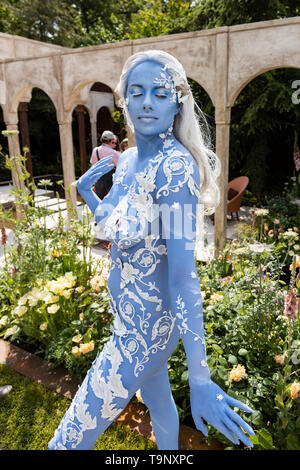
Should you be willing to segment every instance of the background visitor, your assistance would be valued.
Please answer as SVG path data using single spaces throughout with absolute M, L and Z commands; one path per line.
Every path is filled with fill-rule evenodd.
M 93 149 L 90 161 L 91 165 L 93 165 L 103 158 L 108 156 L 112 156 L 112 163 L 114 164 L 114 168 L 108 173 L 104 175 L 96 182 L 95 187 L 95 191 L 98 197 L 102 200 L 111 188 L 112 184 L 112 177 L 114 172 L 115 172 L 119 157 L 121 153 L 115 149 L 118 143 L 117 137 L 111 131 L 107 130 L 102 133 L 100 140 L 102 145 Z

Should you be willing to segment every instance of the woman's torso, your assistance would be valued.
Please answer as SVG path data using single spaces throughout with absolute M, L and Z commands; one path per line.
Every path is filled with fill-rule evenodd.
M 162 188 L 167 189 L 172 183 L 170 164 L 172 153 L 170 149 L 166 154 L 161 153 L 148 160 L 141 171 L 136 171 L 138 166 L 137 151 L 134 147 L 121 156 L 113 184 L 115 207 L 105 225 L 105 232 L 107 237 L 111 242 L 111 265 L 108 283 L 114 317 L 113 331 L 119 338 L 121 348 L 129 360 L 136 356 L 136 367 L 138 368 L 148 355 L 149 344 L 155 351 L 165 347 L 174 331 L 176 313 L 171 311 L 170 298 L 168 286 L 168 262 L 166 240 L 162 235 L 162 225 L 157 197 Z M 173 153 L 172 164 L 178 174 L 184 174 L 187 163 L 187 154 L 183 155 L 178 150 L 175 158 Z M 168 173 L 168 178 L 163 181 L 159 180 L 158 175 L 162 173 Z

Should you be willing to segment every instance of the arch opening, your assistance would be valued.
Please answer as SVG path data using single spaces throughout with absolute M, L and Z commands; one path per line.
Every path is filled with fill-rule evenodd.
M 6 137 L 2 135 L 2 131 L 7 129 L 4 120 L 3 111 L 1 105 L 0 107 L 0 139 L 1 153 L 4 155 L 8 155 L 8 141 Z M 0 183 L 6 181 L 6 182 L 11 180 L 11 171 L 5 167 L 5 161 L 4 157 L 0 156 Z
M 197 105 L 200 109 L 204 116 L 205 122 L 202 129 L 205 135 L 206 139 L 208 139 L 212 146 L 216 145 L 215 144 L 216 129 L 215 124 L 215 108 L 210 96 L 200 83 L 193 79 L 188 76 L 188 82 L 190 86 L 194 99 Z M 200 125 L 201 123 L 201 116 L 200 118 Z
M 296 144 L 300 145 L 300 104 L 293 103 L 292 95 L 295 91 L 292 87 L 292 83 L 299 78 L 299 69 L 293 68 L 273 68 L 255 77 L 244 86 L 237 96 L 231 111 L 230 159 L 229 164 L 229 181 L 240 175 L 247 175 L 250 180 L 248 190 L 245 194 L 244 201 L 247 205 L 255 204 L 264 204 L 267 197 L 279 196 L 284 189 L 284 185 L 289 177 L 295 176 L 294 149 Z M 245 200 L 249 194 L 249 204 Z
M 38 87 L 34 87 L 31 91 L 31 99 L 28 103 L 20 101 L 18 108 L 21 153 L 28 146 L 32 168 L 32 174 L 35 179 L 45 175 L 50 176 L 54 179 L 61 179 L 62 175 L 62 167 L 59 129 L 57 119 L 56 109 L 51 99 L 48 94 Z M 26 120 L 27 122 L 27 131 L 26 128 Z

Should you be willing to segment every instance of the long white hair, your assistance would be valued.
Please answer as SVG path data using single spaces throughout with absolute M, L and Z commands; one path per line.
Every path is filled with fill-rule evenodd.
M 171 76 L 177 93 L 183 98 L 180 104 L 180 109 L 175 119 L 173 127 L 173 132 L 175 137 L 191 154 L 194 158 L 198 166 L 200 175 L 200 193 L 199 202 L 203 207 L 204 215 L 208 215 L 213 214 L 220 201 L 220 192 L 217 183 L 217 178 L 220 174 L 221 168 L 220 160 L 212 149 L 209 140 L 207 122 L 201 110 L 196 104 L 188 84 L 186 74 L 182 65 L 177 59 L 165 51 L 155 50 L 146 50 L 148 51 L 139 52 L 128 58 L 123 68 L 120 79 L 115 91 L 119 98 L 119 103 L 122 108 L 128 125 L 133 132 L 134 130 L 126 105 L 125 98 L 129 73 L 138 64 L 148 59 L 155 61 L 167 67 L 167 70 Z

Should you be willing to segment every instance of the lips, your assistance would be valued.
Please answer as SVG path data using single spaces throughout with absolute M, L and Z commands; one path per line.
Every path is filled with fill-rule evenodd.
M 149 120 L 156 120 L 159 118 L 152 116 L 139 116 L 138 119 Z

